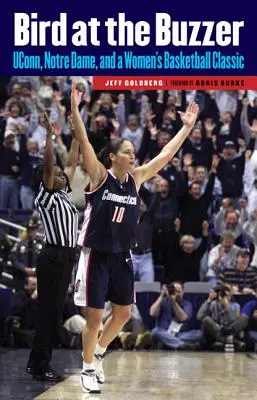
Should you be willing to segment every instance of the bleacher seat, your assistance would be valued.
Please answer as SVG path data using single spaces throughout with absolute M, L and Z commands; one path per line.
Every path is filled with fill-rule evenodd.
M 184 293 L 196 293 L 200 294 L 209 293 L 209 292 L 211 288 L 211 284 L 208 282 L 185 282 L 184 285 Z
M 143 320 L 143 323 L 146 329 L 150 330 L 154 327 L 155 323 L 155 319 L 150 316 L 149 313 L 150 308 L 159 295 L 161 290 L 161 286 L 160 282 L 142 282 L 138 281 L 140 282 L 135 282 L 136 302 L 138 308 Z
M 135 289 L 136 293 L 143 292 L 155 292 L 160 293 L 161 287 L 160 282 L 148 282 L 136 281 L 135 284 Z

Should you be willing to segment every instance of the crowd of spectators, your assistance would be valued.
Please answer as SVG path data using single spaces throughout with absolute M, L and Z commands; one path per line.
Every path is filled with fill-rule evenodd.
M 225 306 L 231 303 L 232 294 L 256 295 L 257 277 L 257 91 L 149 91 L 99 92 L 93 90 L 92 77 L 74 77 L 84 95 L 79 109 L 95 152 L 99 153 L 109 140 L 119 137 L 126 138 L 133 142 L 136 150 L 136 164 L 140 165 L 152 159 L 178 131 L 182 125 L 180 116 L 189 102 L 196 101 L 200 107 L 200 114 L 195 126 L 180 150 L 170 162 L 157 176 L 145 183 L 140 191 L 140 212 L 135 241 L 131 248 L 136 280 L 151 282 L 157 279 L 157 269 L 161 273 L 158 278 L 163 284 L 177 281 L 178 303 L 182 301 L 183 283 L 190 281 L 209 281 L 214 289 L 219 285 L 229 285 L 231 292 L 226 298 Z M 0 213 L 6 210 L 30 210 L 32 215 L 35 193 L 33 179 L 35 171 L 41 163 L 46 133 L 42 121 L 43 112 L 47 112 L 54 129 L 54 140 L 56 163 L 63 168 L 71 142 L 69 125 L 71 77 L 46 76 L 42 77 L 17 76 L 6 78 L 5 90 L 1 89 L 0 144 Z M 14 272 L 16 289 L 30 286 L 36 270 L 36 256 L 41 247 L 28 232 L 27 242 L 16 244 L 9 255 L 4 251 L 7 237 L 3 236 L 1 251 L 2 264 L 11 266 Z M 72 184 L 72 200 L 78 209 L 82 222 L 84 205 L 83 189 L 89 180 L 79 160 Z M 210 299 L 200 317 L 204 333 L 208 333 L 219 342 L 220 332 L 211 325 L 213 320 L 218 325 L 218 306 L 208 307 L 214 300 Z M 154 331 L 154 338 L 161 338 L 177 329 L 174 348 L 184 346 L 184 335 L 179 326 L 169 327 L 171 320 Z M 166 289 L 162 292 L 159 308 L 152 306 L 150 314 L 159 318 L 161 302 L 175 302 L 163 294 L 168 293 Z M 240 308 L 233 306 L 228 320 L 231 325 L 240 315 Z M 185 304 L 184 317 L 182 312 L 175 313 L 177 317 L 190 318 L 190 306 Z M 247 312 L 249 321 L 255 309 Z M 170 339 L 163 342 L 167 346 L 171 345 Z M 199 332 L 192 332 L 198 340 Z M 31 250 L 33 244 L 35 251 Z

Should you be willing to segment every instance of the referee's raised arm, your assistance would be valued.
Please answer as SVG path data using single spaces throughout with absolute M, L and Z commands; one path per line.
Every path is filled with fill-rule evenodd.
M 53 190 L 54 178 L 54 153 L 52 137 L 53 135 L 53 129 L 49 121 L 48 117 L 46 113 L 44 113 L 44 125 L 46 129 L 46 139 L 44 152 L 43 165 L 43 180 L 44 184 L 48 190 Z

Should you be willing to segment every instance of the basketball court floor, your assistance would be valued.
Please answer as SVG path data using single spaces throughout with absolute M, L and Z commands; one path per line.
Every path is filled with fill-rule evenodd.
M 257 400 L 257 360 L 253 354 L 250 358 L 244 353 L 181 352 L 163 351 L 127 352 L 116 351 L 108 354 L 105 359 L 106 383 L 101 385 L 102 393 L 93 395 L 82 392 L 79 383 L 80 362 L 81 351 L 63 350 L 55 350 L 52 366 L 63 372 L 66 378 L 63 382 L 54 385 L 32 381 L 31 377 L 24 372 L 24 366 L 26 362 L 28 351 L 17 349 L 0 353 L 0 399 L 49 400 L 123 400 L 127 399 L 140 400 L 169 400 Z

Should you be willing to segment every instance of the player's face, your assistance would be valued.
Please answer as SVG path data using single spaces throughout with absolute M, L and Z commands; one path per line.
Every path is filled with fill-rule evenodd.
M 135 162 L 135 156 L 136 154 L 135 149 L 132 143 L 128 141 L 124 141 L 121 147 L 113 158 L 112 161 L 118 167 L 130 172 L 131 171 L 133 171 Z

